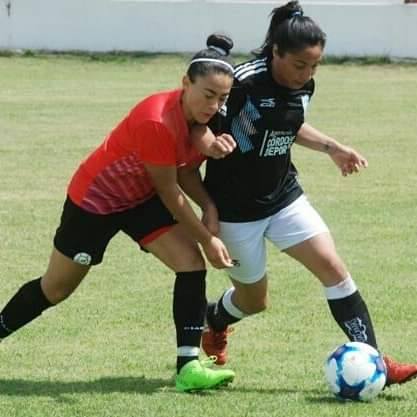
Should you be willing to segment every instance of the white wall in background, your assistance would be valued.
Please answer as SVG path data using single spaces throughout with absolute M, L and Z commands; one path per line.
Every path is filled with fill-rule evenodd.
M 247 52 L 260 45 L 266 31 L 271 9 L 285 2 L 254 0 L 58 0 L 0 0 L 0 49 L 31 49 L 109 51 L 113 50 L 163 52 L 196 51 L 204 47 L 206 36 L 215 31 L 223 31 L 232 36 L 235 42 L 235 52 Z M 417 58 L 417 4 L 403 4 L 398 0 L 364 0 L 360 2 L 344 2 L 327 0 L 302 2 L 306 14 L 317 20 L 328 34 L 327 55 L 388 55 L 394 57 L 408 57 Z

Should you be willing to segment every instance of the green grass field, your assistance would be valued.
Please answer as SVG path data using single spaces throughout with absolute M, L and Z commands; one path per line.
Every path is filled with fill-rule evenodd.
M 111 242 L 104 263 L 94 269 L 71 298 L 0 344 L 0 417 L 134 417 L 213 416 L 226 417 L 417 416 L 417 382 L 388 389 L 373 404 L 339 403 L 328 393 L 321 368 L 328 352 L 346 339 L 329 316 L 320 285 L 306 270 L 275 250 L 269 249 L 270 310 L 237 326 L 230 344 L 230 366 L 238 373 L 234 384 L 225 390 L 198 395 L 178 394 L 174 388 L 175 335 L 171 315 L 172 274 L 148 255 L 139 252 L 126 236 L 119 235 Z M 317 75 L 317 92 L 310 109 L 308 122 L 361 151 L 369 160 L 369 169 L 354 177 L 342 178 L 327 156 L 295 147 L 294 156 L 304 188 L 329 225 L 340 251 L 368 303 L 382 350 L 400 360 L 417 361 L 417 220 L 416 116 L 417 110 L 416 67 L 395 65 L 324 65 Z M 81 159 L 102 140 L 105 135 L 135 103 L 150 92 L 177 87 L 187 64 L 183 57 L 170 55 L 93 61 L 87 57 L 0 57 L 0 308 L 12 296 L 21 284 L 44 273 L 69 178 Z M 217 297 L 228 284 L 226 273 L 209 269 L 208 295 Z

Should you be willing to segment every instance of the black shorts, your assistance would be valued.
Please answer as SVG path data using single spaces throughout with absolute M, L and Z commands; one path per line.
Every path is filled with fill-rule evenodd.
M 157 195 L 139 205 L 129 210 L 104 215 L 91 213 L 81 208 L 72 202 L 69 197 L 65 200 L 60 224 L 56 231 L 54 242 L 55 248 L 66 256 L 83 265 L 96 265 L 102 262 L 103 256 L 109 241 L 121 230 L 129 236 L 136 242 L 140 244 L 148 243 L 175 224 L 175 220 Z

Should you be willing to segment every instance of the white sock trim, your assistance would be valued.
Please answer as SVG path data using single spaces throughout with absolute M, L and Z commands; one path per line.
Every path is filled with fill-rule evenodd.
M 232 287 L 231 287 L 224 293 L 223 298 L 223 304 L 226 311 L 232 316 L 238 319 L 242 319 L 247 316 L 247 314 L 243 312 L 233 304 L 232 299 L 232 295 L 236 288 Z
M 186 356 L 184 357 L 197 356 L 198 358 L 200 350 L 199 347 L 191 346 L 181 346 L 177 348 L 177 356 Z
M 349 274 L 348 277 L 337 285 L 329 287 L 324 287 L 325 297 L 326 295 L 327 300 L 332 300 L 345 298 L 351 295 L 357 291 L 357 287 L 355 283 Z

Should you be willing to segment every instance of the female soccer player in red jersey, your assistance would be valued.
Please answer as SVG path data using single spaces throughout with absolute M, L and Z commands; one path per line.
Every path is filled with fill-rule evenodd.
M 209 262 L 217 268 L 231 267 L 231 260 L 221 240 L 212 234 L 196 216 L 180 188 L 191 191 L 206 216 L 213 208 L 213 204 L 202 186 L 198 166 L 204 158 L 190 143 L 189 130 L 195 124 L 206 124 L 225 102 L 233 83 L 233 70 L 228 54 L 233 45 L 231 39 L 220 35 L 211 35 L 207 41 L 208 48 L 197 53 L 191 61 L 181 89 L 155 94 L 139 102 L 108 136 L 100 146 L 83 161 L 71 180 L 60 223 L 54 239 L 54 246 L 47 270 L 41 277 L 24 284 L 10 300 L 0 314 L 0 339 L 5 338 L 40 315 L 44 310 L 66 299 L 77 287 L 93 265 L 101 263 L 108 243 L 117 232 L 123 231 L 144 249 L 152 254 L 176 273 L 174 290 L 173 311 L 177 335 L 177 365 L 176 388 L 181 391 L 188 391 L 214 388 L 232 381 L 235 374 L 230 370 L 211 370 L 207 363 L 198 361 L 201 336 L 206 308 L 205 284 L 206 268 L 197 241 L 201 246 Z M 233 149 L 225 136 L 219 138 L 220 143 L 212 149 L 220 155 Z
M 226 104 L 218 116 L 219 131 L 230 133 L 236 140 L 238 147 L 224 159 L 208 160 L 205 181 L 206 186 L 218 209 L 220 224 L 220 236 L 237 264 L 229 270 L 233 286 L 213 305 L 209 306 L 207 319 L 210 326 L 208 332 L 203 333 L 203 346 L 207 354 L 217 354 L 218 364 L 226 361 L 227 326 L 249 315 L 258 313 L 266 308 L 267 296 L 266 254 L 265 239 L 269 240 L 274 246 L 302 264 L 320 280 L 332 315 L 350 340 L 365 342 L 377 348 L 376 338 L 368 309 L 347 268 L 338 254 L 327 226 L 305 196 L 297 178 L 297 172 L 291 160 L 291 147 L 293 143 L 328 154 L 343 175 L 349 175 L 367 166 L 367 160 L 353 149 L 343 145 L 305 123 L 305 113 L 314 90 L 313 76 L 322 56 L 326 38 L 319 26 L 309 17 L 304 16 L 301 6 L 295 1 L 273 10 L 269 30 L 258 57 L 236 67 L 234 85 Z M 403 383 L 417 375 L 417 365 L 400 364 L 386 356 L 387 384 Z M 215 127 L 215 119 L 209 126 Z

